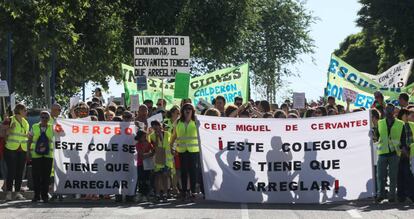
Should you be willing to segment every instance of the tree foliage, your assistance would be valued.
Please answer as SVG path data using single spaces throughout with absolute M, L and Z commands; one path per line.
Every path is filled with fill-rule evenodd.
M 119 68 L 121 62 L 132 63 L 133 35 L 185 35 L 190 36 L 194 73 L 200 74 L 226 66 L 250 62 L 254 84 L 265 88 L 266 96 L 269 100 L 274 100 L 276 91 L 281 84 L 280 76 L 293 74 L 284 66 L 298 61 L 298 55 L 302 53 L 312 53 L 313 42 L 309 37 L 309 25 L 314 19 L 299 0 L 176 0 L 104 0 L 100 1 L 86 0 L 59 1 L 53 0 L 41 0 L 11 1 L 0 1 L 0 72 L 6 72 L 5 65 L 7 57 L 6 48 L 6 35 L 12 33 L 13 61 L 13 86 L 20 96 L 31 98 L 41 97 L 45 83 L 43 79 L 50 76 L 52 59 L 52 51 L 56 50 L 56 67 L 57 71 L 56 92 L 58 100 L 63 101 L 80 90 L 83 83 L 90 81 L 100 84 L 107 89 L 108 81 L 112 76 L 120 81 L 121 75 Z
M 397 1 L 377 0 L 360 0 L 362 7 L 358 13 L 357 25 L 363 28 L 360 34 L 349 36 L 341 45 L 339 50 L 335 53 L 357 68 L 372 74 L 380 73 L 386 70 L 393 65 L 397 63 L 414 57 L 414 35 L 412 31 L 414 28 L 414 1 L 406 0 Z M 365 66 L 361 63 L 365 60 L 367 61 Z

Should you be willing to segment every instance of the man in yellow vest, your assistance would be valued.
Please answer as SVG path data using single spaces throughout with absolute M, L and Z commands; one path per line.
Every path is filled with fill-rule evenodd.
M 24 169 L 26 162 L 27 142 L 28 140 L 29 124 L 25 118 L 27 114 L 27 110 L 25 105 L 21 104 L 17 104 L 14 110 L 14 116 L 10 117 L 10 126 L 6 132 L 7 138 L 5 152 L 5 159 L 7 167 L 7 178 L 6 182 L 7 186 L 6 201 L 12 200 L 12 188 L 14 182 L 15 193 L 15 199 L 20 200 L 24 199 L 23 195 L 20 193 Z
M 42 198 L 43 202 L 48 203 L 48 194 L 50 179 L 51 172 L 53 160 L 53 125 L 49 123 L 50 116 L 47 111 L 42 111 L 40 114 L 41 121 L 33 125 L 32 130 L 32 140 L 29 140 L 31 159 L 32 157 L 33 179 L 34 189 L 35 195 L 31 202 L 36 202 L 40 200 L 40 196 Z
M 398 172 L 399 158 L 401 152 L 400 147 L 402 146 L 401 143 L 405 144 L 405 139 L 404 122 L 395 118 L 394 117 L 394 105 L 388 104 L 385 110 L 385 118 L 378 121 L 378 125 L 379 139 L 377 150 L 378 157 L 377 166 L 377 201 L 379 203 L 385 199 L 385 185 L 387 177 L 387 168 L 388 170 L 388 175 L 390 180 L 389 189 L 389 193 L 388 202 L 395 202 L 396 189 Z

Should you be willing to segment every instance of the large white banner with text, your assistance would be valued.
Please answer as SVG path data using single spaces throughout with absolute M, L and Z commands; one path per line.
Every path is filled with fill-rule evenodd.
M 370 127 L 369 112 L 365 111 L 343 115 L 303 119 L 250 119 L 198 116 L 199 134 L 203 166 L 203 176 L 206 199 L 232 202 L 275 203 L 317 203 L 360 199 L 374 196 L 374 183 L 372 179 L 372 157 L 370 139 Z
M 124 122 L 98 122 L 68 119 L 58 119 L 54 127 L 55 134 L 54 153 L 55 167 L 54 165 L 55 177 L 54 189 L 57 193 L 64 194 L 117 194 L 134 195 L 137 181 L 135 139 L 136 128 L 134 123 Z

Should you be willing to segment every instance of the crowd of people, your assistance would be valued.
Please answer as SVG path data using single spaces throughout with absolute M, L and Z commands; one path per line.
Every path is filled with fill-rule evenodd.
M 408 198 L 414 201 L 413 171 L 414 165 L 411 160 L 414 156 L 413 140 L 414 132 L 414 105 L 409 105 L 409 96 L 404 93 L 400 94 L 398 106 L 385 103 L 383 95 L 379 92 L 375 92 L 375 101 L 370 109 L 361 108 L 350 110 L 350 104 L 351 100 L 347 100 L 347 106 L 336 104 L 334 97 L 328 97 L 326 104 L 308 104 L 305 109 L 293 109 L 289 100 L 280 105 L 272 104 L 265 100 L 260 101 L 244 100 L 240 97 L 236 97 L 233 104 L 226 104 L 226 99 L 219 95 L 213 101 L 210 107 L 204 107 L 194 106 L 192 99 L 183 99 L 179 105 L 167 106 L 166 100 L 158 99 L 155 106 L 153 100 L 145 100 L 136 113 L 129 111 L 127 107 L 110 103 L 105 106 L 100 89 L 96 91 L 91 101 L 78 103 L 64 116 L 60 104 L 53 104 L 50 111 L 41 111 L 40 116 L 40 122 L 30 127 L 26 119 L 27 109 L 24 104 L 17 104 L 12 115 L 5 117 L 0 128 L 0 167 L 1 175 L 6 179 L 2 188 L 6 193 L 6 200 L 19 199 L 24 199 L 21 189 L 23 174 L 26 163 L 31 162 L 32 169 L 34 197 L 32 201 L 37 202 L 41 200 L 45 202 L 49 202 L 50 185 L 53 180 L 53 125 L 55 120 L 60 117 L 76 119 L 85 118 L 96 121 L 134 122 L 138 130 L 135 136 L 137 153 L 137 169 L 138 175 L 137 196 L 126 196 L 125 201 L 146 201 L 151 200 L 164 201 L 172 196 L 184 200 L 191 200 L 204 193 L 199 147 L 195 119 L 197 114 L 221 117 L 262 118 L 306 118 L 342 114 L 365 110 L 371 110 L 372 132 L 373 139 L 378 145 L 377 149 L 378 159 L 376 167 L 377 201 L 387 199 L 392 203 L 397 197 L 400 202 Z M 163 121 L 153 121 L 148 124 L 147 118 L 160 113 L 163 115 Z M 104 196 L 90 195 L 80 196 L 86 199 L 110 198 L 109 194 Z M 145 168 L 146 163 L 151 159 L 155 164 L 152 169 Z M 123 200 L 123 196 L 117 195 L 113 198 L 119 202 Z M 63 199 L 62 195 L 54 194 L 53 198 Z M 389 192 L 386 192 L 387 177 L 389 180 Z

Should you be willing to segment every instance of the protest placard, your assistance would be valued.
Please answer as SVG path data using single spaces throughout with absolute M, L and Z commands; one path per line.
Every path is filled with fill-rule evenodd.
M 373 167 L 369 133 L 370 129 L 369 111 L 364 111 L 330 117 L 322 117 L 303 119 L 240 119 L 205 116 L 197 116 L 198 129 L 203 166 L 203 176 L 206 199 L 211 200 L 247 203 L 318 203 L 353 200 L 374 197 Z
M 351 103 L 353 103 L 357 100 L 356 99 L 358 93 L 352 90 L 347 88 L 343 88 L 343 99 L 346 100 L 350 100 Z
M 60 194 L 115 194 L 134 195 L 135 193 L 137 179 L 136 162 L 135 136 L 136 130 L 134 123 L 124 122 L 97 122 L 73 119 L 57 119 L 54 129 L 55 140 L 54 145 L 55 172 L 54 191 Z
M 9 96 L 9 91 L 7 81 L 0 81 L 0 97 L 4 97 Z
M 130 98 L 130 111 L 135 112 L 137 112 L 139 108 L 139 95 L 131 95 Z
M 10 96 L 10 102 L 11 110 L 14 110 L 16 105 L 16 95 L 14 91 Z
M 152 78 L 167 79 L 174 78 L 177 72 L 190 72 L 190 41 L 188 36 L 134 36 L 134 66 L 135 76 L 146 76 Z
M 74 96 L 76 97 L 71 97 L 70 100 L 70 109 L 71 109 L 75 106 L 77 105 L 75 104 L 78 104 L 80 100 L 80 97 L 78 96 Z
M 190 74 L 186 73 L 178 72 L 177 73 L 175 77 L 174 97 L 174 98 L 183 99 L 187 98 L 189 97 L 189 93 L 190 79 L 191 78 Z
M 140 91 L 147 90 L 148 88 L 147 81 L 147 77 L 145 76 L 137 76 L 136 80 L 137 82 L 137 90 Z
M 305 97 L 305 93 L 301 93 L 295 92 L 293 94 L 293 108 L 296 109 L 303 109 L 305 108 L 305 104 L 306 100 Z

